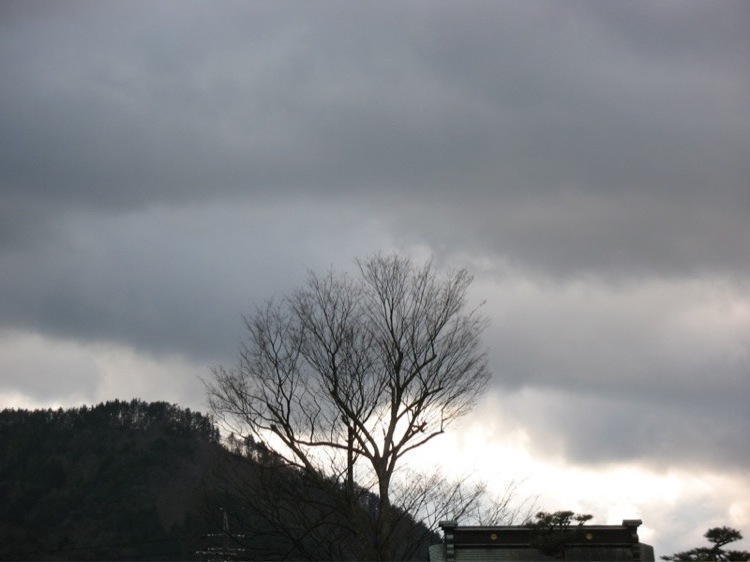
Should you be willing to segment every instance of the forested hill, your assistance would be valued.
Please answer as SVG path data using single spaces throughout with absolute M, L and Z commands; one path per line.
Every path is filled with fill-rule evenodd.
M 359 509 L 341 514 L 336 484 L 318 475 L 305 475 L 279 462 L 278 456 L 250 441 L 229 440 L 229 448 L 221 444 L 218 430 L 208 416 L 162 402 L 150 403 L 136 400 L 108 402 L 97 406 L 65 410 L 4 410 L 0 412 L 0 560 L 198 560 L 232 556 L 238 559 L 353 559 L 366 537 L 343 535 L 342 518 L 370 517 L 376 501 L 367 491 L 359 491 Z M 397 541 L 402 547 L 400 558 L 426 559 L 426 547 L 436 536 L 405 513 L 401 514 Z M 222 532 L 226 523 L 231 533 Z
M 221 451 L 218 431 L 208 416 L 162 402 L 150 403 L 134 400 L 129 402 L 114 401 L 96 406 L 67 410 L 3 410 L 0 414 L 0 556 L 4 559 L 192 559 L 196 548 L 200 547 L 200 536 L 210 531 L 207 499 L 208 479 Z M 214 529 L 221 522 L 215 513 L 212 522 Z

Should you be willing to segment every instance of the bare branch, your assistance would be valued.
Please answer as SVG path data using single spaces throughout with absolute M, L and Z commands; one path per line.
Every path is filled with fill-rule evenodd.
M 309 274 L 306 284 L 281 301 L 268 303 L 245 321 L 248 335 L 236 369 L 215 368 L 208 390 L 211 407 L 221 419 L 230 419 L 265 443 L 272 434 L 283 445 L 278 452 L 293 465 L 347 480 L 347 490 L 353 489 L 355 463 L 365 463 L 365 469 L 375 476 L 379 502 L 377 523 L 378 558 L 390 558 L 388 539 L 394 517 L 390 502 L 392 476 L 403 455 L 437 437 L 472 407 L 489 380 L 486 353 L 479 341 L 487 323 L 480 310 L 466 310 L 466 294 L 473 278 L 464 270 L 437 273 L 430 262 L 419 267 L 403 257 L 377 255 L 358 262 L 358 278 L 329 272 L 324 275 Z

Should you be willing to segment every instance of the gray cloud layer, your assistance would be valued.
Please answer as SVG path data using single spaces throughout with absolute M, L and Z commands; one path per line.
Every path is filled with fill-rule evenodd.
M 428 247 L 439 259 L 493 264 L 478 272 L 494 321 L 490 341 L 498 391 L 542 390 L 527 403 L 551 412 L 545 419 L 519 415 L 541 442 L 553 433 L 571 458 L 593 463 L 629 457 L 657 462 L 698 462 L 738 468 L 750 464 L 745 440 L 750 424 L 743 407 L 750 397 L 747 292 L 750 281 L 750 158 L 750 33 L 750 8 L 746 2 L 610 2 L 375 3 L 5 2 L 0 9 L 0 328 L 84 341 L 123 343 L 146 353 L 178 353 L 198 362 L 230 361 L 239 338 L 239 316 L 257 302 L 294 285 L 307 267 L 350 267 L 352 258 L 381 248 Z M 74 376 L 85 386 L 92 373 Z

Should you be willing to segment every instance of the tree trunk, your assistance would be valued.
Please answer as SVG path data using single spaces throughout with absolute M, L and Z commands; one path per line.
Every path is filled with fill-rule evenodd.
M 393 519 L 392 508 L 389 497 L 390 474 L 385 473 L 378 474 L 379 490 L 379 507 L 377 517 L 376 540 L 376 550 L 377 560 L 382 561 L 388 561 L 393 559 L 393 547 L 391 540 Z
M 347 500 L 350 504 L 350 507 L 354 502 L 354 456 L 353 452 L 354 442 L 354 431 L 351 425 L 348 425 L 348 432 L 347 455 L 347 465 L 346 486 Z

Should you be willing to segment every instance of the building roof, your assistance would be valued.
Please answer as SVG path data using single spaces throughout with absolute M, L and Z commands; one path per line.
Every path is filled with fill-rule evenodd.
M 540 533 L 539 528 L 524 526 L 459 526 L 456 521 L 444 521 L 440 523 L 444 536 L 443 543 L 431 546 L 429 552 L 430 562 L 503 561 L 529 561 L 540 562 L 554 560 L 589 562 L 654 561 L 653 547 L 639 542 L 637 530 L 641 520 L 624 520 L 622 525 L 588 525 L 572 528 L 566 540 L 561 542 L 556 553 L 544 552 L 540 549 L 538 540 Z

